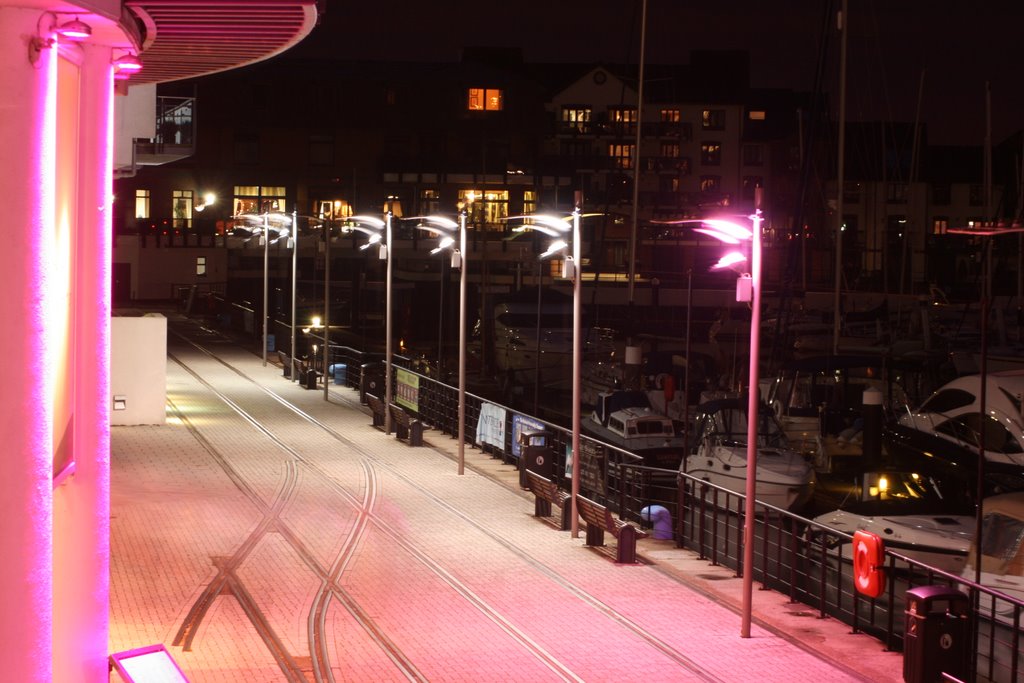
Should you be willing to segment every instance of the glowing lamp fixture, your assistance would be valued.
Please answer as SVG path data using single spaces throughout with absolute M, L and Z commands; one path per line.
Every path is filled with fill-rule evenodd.
M 745 255 L 739 252 L 729 252 L 721 257 L 717 263 L 712 266 L 712 270 L 717 270 L 729 268 L 739 263 L 743 263 L 747 260 Z
M 753 233 L 748 229 L 731 221 L 720 219 L 704 219 L 699 221 L 703 227 L 695 228 L 694 231 L 710 236 L 726 244 L 737 244 L 751 240 Z
M 114 60 L 113 64 L 117 73 L 124 73 L 129 74 L 136 73 L 142 70 L 143 65 L 140 59 L 134 54 L 129 52 Z
M 75 18 L 56 27 L 54 31 L 61 36 L 73 41 L 81 41 L 89 38 L 92 34 L 92 30 L 90 26 L 75 17 Z
M 455 241 L 453 237 L 449 236 L 446 236 L 442 238 L 437 247 L 436 247 L 429 252 L 432 254 L 436 254 L 454 245 Z
M 548 246 L 547 250 L 540 254 L 540 258 L 546 258 L 552 255 L 567 249 L 569 245 L 563 240 L 559 239 L 554 241 Z
M 216 194 L 208 192 L 202 195 L 202 201 L 195 205 L 194 209 L 197 211 L 202 212 L 206 207 L 215 203 L 216 201 Z

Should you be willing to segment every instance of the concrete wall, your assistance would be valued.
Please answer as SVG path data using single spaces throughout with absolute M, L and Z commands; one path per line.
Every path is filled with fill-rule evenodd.
M 140 317 L 116 317 L 112 319 L 111 342 L 111 425 L 164 424 L 166 399 L 166 362 L 167 320 L 163 315 L 150 313 Z

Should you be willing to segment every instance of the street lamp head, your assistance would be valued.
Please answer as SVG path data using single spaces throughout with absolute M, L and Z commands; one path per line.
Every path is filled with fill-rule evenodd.
M 513 229 L 516 231 L 523 231 L 520 229 L 534 229 L 554 237 L 569 233 L 572 229 L 572 216 L 559 217 L 542 214 L 525 214 L 523 215 L 511 216 L 501 219 L 505 221 L 522 220 L 528 222 Z
M 403 220 L 409 221 L 413 220 L 421 222 L 416 227 L 421 229 L 437 231 L 440 229 L 451 231 L 457 230 L 460 226 L 457 222 L 445 216 L 434 215 L 413 216 Z M 428 225 L 423 225 L 424 222 Z
M 746 256 L 739 252 L 734 251 L 726 254 L 721 257 L 718 262 L 711 267 L 712 270 L 720 270 L 728 268 L 731 268 L 737 264 L 746 262 L 747 260 Z
M 442 238 L 437 247 L 436 247 L 430 251 L 431 255 L 436 254 L 448 248 L 453 246 L 455 242 L 454 238 L 446 235 Z
M 385 221 L 374 216 L 364 215 L 356 215 L 344 219 L 346 224 L 353 227 L 359 224 L 366 224 L 378 229 L 382 229 L 386 226 Z
M 569 245 L 562 239 L 554 240 L 548 247 L 547 250 L 540 254 L 539 258 L 543 259 L 568 249 Z

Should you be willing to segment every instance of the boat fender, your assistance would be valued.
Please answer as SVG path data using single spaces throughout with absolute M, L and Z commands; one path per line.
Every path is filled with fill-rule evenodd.
M 654 383 L 655 389 L 659 390 L 663 390 L 665 385 L 666 378 L 670 376 L 666 373 L 658 373 L 654 378 Z
M 675 387 L 675 381 L 673 375 L 665 375 L 662 384 L 666 404 L 670 403 L 673 400 Z
M 854 581 L 856 589 L 863 595 L 873 598 L 877 598 L 884 594 L 886 586 L 886 580 L 884 562 L 884 547 L 883 540 L 876 534 L 858 529 L 853 536 L 853 551 Z

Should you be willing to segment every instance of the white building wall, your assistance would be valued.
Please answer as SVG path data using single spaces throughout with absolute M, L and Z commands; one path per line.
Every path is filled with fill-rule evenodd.
M 110 383 L 111 405 L 110 421 L 112 425 L 140 425 L 165 424 L 166 388 L 166 369 L 167 319 L 159 314 L 147 314 L 140 317 L 116 317 L 112 318 L 111 341 L 111 378 Z

